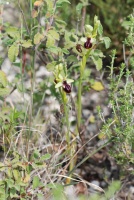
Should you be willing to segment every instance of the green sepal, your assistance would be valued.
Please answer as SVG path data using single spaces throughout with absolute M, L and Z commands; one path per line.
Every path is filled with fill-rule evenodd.
M 98 29 L 100 25 L 100 19 L 99 21 L 97 16 L 95 16 L 94 19 L 94 28 L 92 34 L 93 37 L 96 37 L 97 35 Z

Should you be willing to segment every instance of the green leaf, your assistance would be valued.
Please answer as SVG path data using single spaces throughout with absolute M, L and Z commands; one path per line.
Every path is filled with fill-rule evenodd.
M 40 157 L 40 152 L 36 149 L 33 154 L 34 158 L 37 159 Z
M 72 62 L 78 62 L 78 60 L 76 56 L 72 55 L 71 55 L 67 57 L 67 61 Z
M 93 57 L 96 58 L 101 57 L 101 58 L 105 57 L 102 51 L 98 49 L 94 49 L 96 50 L 93 50 L 91 55 L 95 56 Z
M 15 61 L 17 56 L 18 56 L 19 50 L 19 46 L 18 45 L 14 43 L 12 46 L 11 45 L 8 51 L 8 57 L 11 62 L 14 62 Z
M 58 27 L 58 28 L 63 27 L 65 27 L 67 25 L 66 22 L 60 19 L 55 19 L 55 22 Z
M 90 25 L 85 25 L 85 30 L 86 34 L 84 34 L 88 37 L 91 37 L 93 29 L 94 28 Z
M 44 1 L 47 3 L 47 9 L 50 14 L 53 12 L 53 1 L 47 0 Z M 50 17 L 49 14 L 48 16 Z M 46 16 L 47 18 L 47 15 Z
M 100 26 L 100 19 L 99 21 L 97 16 L 95 16 L 94 19 L 94 28 L 92 34 L 94 38 L 97 36 L 98 27 Z
M 4 200 L 7 199 L 5 193 L 5 185 L 3 189 L 2 185 L 0 188 L 0 200 Z
M 67 49 L 74 48 L 76 46 L 76 42 L 72 42 L 70 39 L 70 41 L 66 41 L 65 44 L 64 48 L 65 47 Z
M 48 48 L 55 45 L 55 39 L 53 37 L 49 36 L 47 38 L 46 47 L 48 47 Z
M 58 54 L 60 51 L 61 53 L 61 48 L 54 46 L 50 46 L 48 49 L 48 51 L 53 52 L 51 53 Z
M 50 63 L 48 63 L 46 67 L 48 71 L 54 71 L 54 69 L 57 63 L 58 62 L 54 61 Z
M 64 190 L 63 186 L 59 184 L 60 185 L 56 185 L 58 186 L 52 189 L 53 198 L 54 196 L 55 200 L 64 199 L 65 199 L 65 196 L 63 190 L 64 192 Z
M 49 30 L 48 33 L 48 37 L 51 37 L 55 39 L 55 40 L 59 40 L 59 35 L 56 30 L 52 29 L 54 30 Z
M 95 65 L 96 65 L 96 69 L 99 71 L 101 68 L 102 70 L 102 59 L 98 57 L 99 58 L 94 58 L 92 55 L 92 59 Z
M 7 88 L 0 88 L 0 96 L 5 96 L 9 94 L 10 92 L 11 91 Z
M 78 3 L 76 7 L 76 11 L 80 16 L 81 12 L 81 11 L 83 7 L 83 3 Z
M 42 41 L 40 40 L 43 40 L 44 36 L 42 33 L 41 35 L 38 31 L 38 33 L 34 35 L 34 44 L 38 44 Z
M 40 184 L 40 180 L 38 176 L 34 176 L 33 181 L 33 189 L 37 188 Z
M 7 184 L 7 185 L 9 188 L 13 188 L 14 187 L 14 183 L 13 179 L 9 179 L 9 178 L 5 180 Z
M 26 183 L 25 183 L 21 181 L 19 183 L 20 186 L 25 187 L 26 187 Z M 21 187 L 21 189 L 22 189 L 22 188 Z
M 121 185 L 120 181 L 113 181 L 109 187 L 108 186 L 108 190 L 105 195 L 106 197 L 106 199 L 111 199 L 117 190 L 118 192 L 119 190 Z
M 18 185 L 19 183 L 21 182 L 17 183 L 18 184 L 13 186 L 15 187 L 14 188 L 18 191 L 20 191 L 20 185 Z
M 132 22 L 130 21 L 123 21 L 122 26 L 127 27 L 131 26 L 132 24 Z
M 70 52 L 65 48 L 63 48 L 62 51 L 64 54 L 69 54 Z
M 6 30 L 7 35 L 12 38 L 16 39 L 20 39 L 20 34 L 18 28 L 14 27 L 8 27 Z
M 16 194 L 16 192 L 15 188 L 11 188 L 10 191 L 10 195 L 11 199 L 14 198 L 20 197 Z
M 30 40 L 25 41 L 27 40 L 23 40 L 22 43 L 22 47 L 28 48 L 32 46 L 33 46 L 32 43 L 32 41 Z
M 6 75 L 3 71 L 0 70 L 0 83 L 4 86 L 2 87 L 6 87 L 8 83 L 8 81 Z
M 89 77 L 91 73 L 91 69 L 87 68 L 85 68 L 83 76 L 84 80 L 89 80 Z
M 63 3 L 68 3 L 69 4 L 71 3 L 67 0 L 58 0 L 56 3 L 56 7 L 61 7 Z
M 4 180 L 0 180 L 0 186 L 1 188 L 3 184 L 3 187 L 5 183 Z
M 42 161 L 47 160 L 51 158 L 51 154 L 48 153 L 46 154 L 42 156 L 41 155 L 41 159 Z
M 13 170 L 13 175 L 16 181 L 19 181 L 21 178 L 19 171 L 16 169 Z
M 1 195 L 4 195 L 5 193 L 5 188 L 2 188 L 1 186 L 0 191 L 0 198 L 1 200 Z M 4 200 L 5 200 L 5 199 L 4 198 Z
M 37 163 L 33 163 L 32 166 L 34 169 L 42 169 L 46 168 L 46 163 L 43 163 L 39 162 Z
M 103 38 L 105 45 L 106 49 L 108 49 L 110 45 L 111 41 L 112 40 L 108 37 L 103 37 Z
M 91 85 L 91 88 L 97 91 L 101 91 L 104 90 L 104 87 L 100 81 L 95 81 L 93 85 Z
M 48 188 L 52 189 L 53 188 L 57 188 L 55 187 L 59 184 L 57 183 L 49 183 L 45 186 Z
M 98 32 L 100 36 L 103 34 L 103 25 L 102 27 L 101 22 L 98 27 Z

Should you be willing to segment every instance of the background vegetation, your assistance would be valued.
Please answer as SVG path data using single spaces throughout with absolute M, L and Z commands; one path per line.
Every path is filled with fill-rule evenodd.
M 133 95 L 134 87 L 133 81 L 134 65 L 134 15 L 133 10 L 134 4 L 132 0 L 117 1 L 91 0 L 72 1 L 66 0 L 32 0 L 26 1 L 18 0 L 0 1 L 0 47 L 1 54 L 0 61 L 1 65 L 0 76 L 0 174 L 0 200 L 11 199 L 54 199 L 95 199 L 134 199 L 133 193 L 134 135 L 134 99 Z

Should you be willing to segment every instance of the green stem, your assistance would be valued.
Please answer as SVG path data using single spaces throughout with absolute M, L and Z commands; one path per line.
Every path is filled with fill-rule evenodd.
M 29 129 L 28 131 L 26 145 L 26 155 L 28 159 L 29 156 L 29 142 L 31 135 L 32 131 L 31 130 L 32 125 L 33 113 L 33 94 L 34 90 L 35 76 L 34 63 L 35 65 L 35 53 L 36 55 L 35 51 L 32 51 L 31 56 L 31 63 L 30 67 L 31 71 L 31 84 L 30 99 L 29 111 L 28 120 L 29 118 L 28 123 Z M 32 36 L 32 34 L 33 20 L 30 16 L 30 36 Z M 30 8 L 29 7 L 30 13 L 31 16 L 32 8 L 32 0 L 30 0 L 29 4 Z
M 70 127 L 69 120 L 69 115 L 67 105 L 64 105 L 65 119 L 66 119 L 67 129 L 66 136 L 66 140 L 68 144 L 69 146 L 70 144 L 70 140 L 69 131 Z
M 21 73 L 20 71 L 21 77 L 21 84 L 23 95 L 23 102 L 24 100 L 24 79 L 23 66 L 23 55 L 22 46 L 20 46 L 20 54 L 21 60 L 20 65 Z M 23 19 L 24 18 L 20 17 L 21 23 L 21 33 L 20 31 L 21 35 L 21 39 L 23 40 Z
M 29 7 L 30 5 L 30 37 L 32 34 L 32 30 L 33 24 L 33 20 L 31 16 L 32 11 L 33 7 L 32 4 L 32 0 L 30 0 Z
M 113 76 L 114 64 L 115 57 L 116 51 L 117 50 L 113 50 L 112 53 L 112 57 L 111 68 L 110 66 L 111 71 L 110 76 L 112 81 Z
M 78 88 L 78 114 L 77 118 L 78 122 L 77 123 L 78 127 L 78 131 L 79 131 L 81 123 L 81 115 L 82 111 L 82 107 L 81 103 L 82 105 L 81 101 L 82 87 L 82 77 L 80 76 Z
M 71 145 L 70 142 L 70 134 L 69 136 L 70 130 L 69 115 L 69 109 L 67 104 L 68 102 L 68 100 L 66 92 L 64 92 L 62 88 L 58 89 L 60 90 L 60 93 L 61 95 L 64 108 L 64 111 L 66 123 L 67 128 L 66 135 L 66 141 L 68 146 L 67 151 L 68 152 L 66 152 L 69 157 L 71 157 L 72 160 L 71 161 L 69 167 L 69 171 L 72 171 L 73 167 L 74 169 L 75 163 L 75 159 L 72 159 L 74 152 L 74 147 L 73 149 L 74 145 L 75 145 L 76 148 L 76 144 L 74 144 Z M 68 183 L 70 183 L 70 179 L 71 180 L 69 177 L 66 181 Z M 71 178 L 71 175 L 70 176 Z
M 35 61 L 35 53 L 33 50 L 31 60 L 31 85 L 30 98 L 29 113 L 29 119 L 28 124 L 29 128 L 27 136 L 26 152 L 27 157 L 28 159 L 29 153 L 29 142 L 31 135 L 32 131 L 31 131 L 33 116 L 33 95 L 34 91 L 35 75 L 34 65 Z
M 63 88 L 60 88 L 60 93 L 61 95 L 64 108 L 65 117 L 67 129 L 66 136 L 66 140 L 68 145 L 70 145 L 70 138 L 69 133 L 70 129 L 69 116 L 69 112 L 67 103 L 68 101 L 66 93 L 61 89 Z
M 81 120 L 82 110 L 82 104 L 81 100 L 82 92 L 82 81 L 84 73 L 84 70 L 86 65 L 87 57 L 84 55 L 81 62 L 80 69 L 80 75 L 78 89 L 78 94 L 77 107 L 78 111 L 77 116 L 77 127 L 78 125 L 77 129 L 78 127 L 78 132 L 79 132 L 81 124 Z

